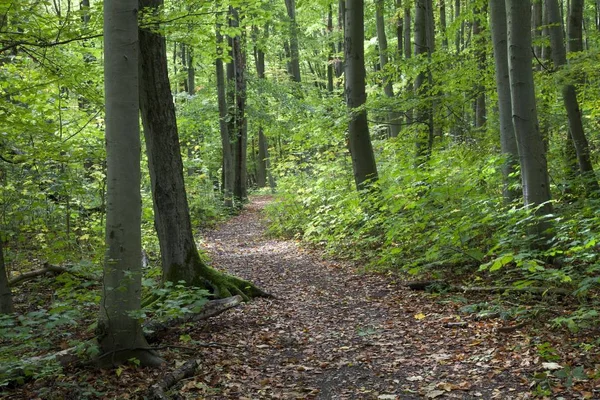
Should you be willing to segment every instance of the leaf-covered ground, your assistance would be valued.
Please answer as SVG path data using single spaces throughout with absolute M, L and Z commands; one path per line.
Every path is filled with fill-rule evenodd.
M 149 370 L 128 366 L 117 371 L 71 370 L 52 381 L 32 383 L 12 393 L 8 398 L 36 398 L 42 385 L 61 398 L 143 398 L 146 389 L 169 371 L 194 358 L 201 360 L 201 365 L 194 377 L 181 381 L 172 394 L 189 399 L 419 399 L 423 398 L 496 399 L 530 399 L 535 374 L 559 365 L 540 358 L 545 350 L 547 356 L 560 346 L 556 340 L 541 352 L 539 345 L 548 339 L 536 335 L 533 326 L 510 330 L 504 329 L 508 323 L 495 319 L 477 321 L 460 312 L 460 305 L 451 298 L 408 290 L 391 275 L 357 273 L 353 265 L 324 259 L 292 242 L 267 238 L 261 212 L 269 197 L 260 197 L 249 204 L 243 213 L 215 230 L 205 233 L 203 247 L 209 251 L 213 266 L 253 281 L 277 298 L 273 299 L 258 299 L 207 321 L 170 330 L 161 340 L 161 353 L 170 363 L 162 370 Z M 599 384 L 590 378 L 580 382 L 574 373 L 571 380 L 552 380 L 553 391 L 565 398 L 600 398 Z M 597 356 L 586 360 L 570 360 L 574 365 L 578 362 L 589 367 L 599 362 Z M 568 355 L 555 354 L 563 363 Z

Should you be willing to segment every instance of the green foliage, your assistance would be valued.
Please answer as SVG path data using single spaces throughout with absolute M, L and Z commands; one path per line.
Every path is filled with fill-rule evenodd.
M 148 298 L 153 300 L 135 315 L 143 321 L 146 317 L 150 316 L 154 319 L 163 321 L 168 319 L 181 317 L 189 314 L 198 313 L 206 303 L 210 294 L 207 290 L 194 287 L 186 286 L 184 281 L 175 285 L 171 282 L 166 282 L 160 287 L 156 287 L 152 280 L 144 280 L 145 285 L 152 285 L 148 288 Z

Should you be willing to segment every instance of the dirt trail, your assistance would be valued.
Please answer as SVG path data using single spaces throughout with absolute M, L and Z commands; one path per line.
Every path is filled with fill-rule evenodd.
M 331 261 L 324 261 L 299 248 L 295 242 L 265 238 L 261 212 L 269 197 L 254 198 L 243 213 L 216 230 L 206 234 L 203 245 L 209 251 L 213 266 L 253 281 L 278 299 L 259 299 L 193 328 L 187 328 L 175 334 L 189 334 L 193 341 L 226 343 L 237 347 L 202 348 L 203 365 L 195 378 L 186 382 L 180 393 L 186 398 L 229 399 L 400 399 L 445 398 L 519 399 L 528 398 L 526 378 L 531 376 L 532 361 L 525 338 L 517 332 L 506 334 L 494 332 L 493 321 L 466 328 L 444 328 L 444 322 L 455 321 L 458 315 L 455 305 L 443 302 L 426 294 L 409 291 L 385 276 L 355 274 L 350 267 Z

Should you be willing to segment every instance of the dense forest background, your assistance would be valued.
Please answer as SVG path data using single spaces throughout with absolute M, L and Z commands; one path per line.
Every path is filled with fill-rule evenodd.
M 169 86 L 176 112 L 175 140 L 180 146 L 187 198 L 194 228 L 212 227 L 242 208 L 250 192 L 274 193 L 276 199 L 267 207 L 270 235 L 299 239 L 339 258 L 354 260 L 366 270 L 435 282 L 435 291 L 450 291 L 459 287 L 525 296 L 481 306 L 524 319 L 541 317 L 573 332 L 597 328 L 598 314 L 600 205 L 598 179 L 600 135 L 600 1 L 566 0 L 502 1 L 488 0 L 344 1 L 319 0 L 251 1 L 164 1 L 140 1 L 139 28 L 165 38 Z M 105 252 L 107 190 L 105 130 L 103 2 L 89 0 L 0 1 L 0 244 L 3 311 L 0 328 L 11 343 L 0 351 L 18 370 L 22 352 L 51 346 L 55 326 L 94 325 L 101 296 L 99 284 Z M 204 304 L 208 288 L 189 289 L 168 276 L 155 228 L 160 229 L 147 153 L 142 150 L 141 221 L 144 296 L 170 300 L 146 302 L 142 315 L 178 316 L 185 303 Z M 68 272 L 51 281 L 52 300 L 37 298 L 21 284 L 41 268 L 46 272 Z M 144 132 L 153 113 L 162 116 L 163 104 L 145 100 Z M 547 296 L 558 296 L 567 309 L 556 314 Z M 15 329 L 16 321 L 40 328 L 41 335 L 32 335 L 29 329 Z M 146 87 L 163 85 L 157 80 L 144 80 Z

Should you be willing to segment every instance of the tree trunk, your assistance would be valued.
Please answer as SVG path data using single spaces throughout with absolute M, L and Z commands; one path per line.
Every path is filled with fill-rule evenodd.
M 335 45 L 332 41 L 330 44 L 330 52 L 328 56 L 327 71 L 327 91 L 332 93 L 334 89 L 334 61 L 333 54 L 336 52 Z M 330 42 L 333 32 L 333 8 L 331 4 L 328 7 L 327 29 L 328 39 Z
M 475 45 L 475 52 L 477 60 L 477 66 L 481 82 L 484 78 L 486 67 L 486 61 L 485 44 L 486 38 L 481 27 L 481 19 L 487 19 L 485 15 L 486 11 L 485 6 L 483 9 L 476 7 L 474 11 L 473 29 L 473 41 Z M 477 97 L 475 107 L 475 128 L 480 129 L 484 128 L 487 119 L 486 100 L 485 86 L 480 83 L 476 85 Z
M 384 92 L 386 97 L 393 98 L 394 94 L 389 72 L 386 67 L 388 64 L 388 48 L 387 39 L 385 31 L 384 10 L 385 0 L 376 0 L 376 26 L 379 49 L 379 58 L 382 75 Z M 400 131 L 400 114 L 394 111 L 388 111 L 388 117 L 389 137 L 397 137 Z
M 439 0 L 440 23 L 440 30 L 442 37 L 442 48 L 445 50 L 449 49 L 448 48 L 447 25 L 446 10 L 445 0 Z
M 193 53 L 193 49 L 190 47 L 188 47 L 187 52 L 187 80 L 188 94 L 193 95 L 195 94 L 195 71 Z
M 432 113 L 430 102 L 427 98 L 428 96 L 428 81 L 429 69 L 420 71 L 415 80 L 414 87 L 414 92 L 419 97 L 421 104 L 418 106 L 416 119 L 420 126 L 418 129 L 416 141 L 416 165 L 420 165 L 430 157 L 433 141 L 433 127 L 431 123 Z M 428 36 L 428 0 L 417 0 L 415 14 L 415 55 L 425 54 L 429 55 L 430 49 Z
M 217 23 L 216 28 L 217 50 L 217 57 L 215 62 L 219 115 L 219 122 L 222 150 L 222 181 L 224 205 L 227 208 L 232 209 L 234 205 L 233 191 L 234 187 L 234 180 L 235 172 L 233 166 L 232 144 L 229 129 L 229 125 L 227 121 L 228 113 L 226 94 L 226 88 L 223 61 L 222 57 L 223 53 L 223 38 L 221 32 L 221 24 Z
M 398 61 L 402 59 L 403 52 L 404 32 L 404 24 L 403 13 L 402 0 L 396 0 L 395 10 L 396 14 L 396 26 L 397 48 L 397 59 Z
M 373 181 L 377 180 L 378 174 L 369 132 L 366 109 L 362 108 L 366 101 L 364 53 L 364 0 L 346 0 L 345 7 L 345 82 L 346 100 L 351 116 L 349 124 L 349 147 L 352 159 L 355 182 L 358 191 L 367 189 Z
M 461 53 L 462 47 L 463 37 L 464 23 L 461 23 L 460 27 L 457 30 L 455 36 L 455 49 L 457 54 Z M 461 15 L 461 4 L 460 0 L 454 0 L 454 20 L 455 22 L 459 20 Z
M 258 187 L 266 187 L 267 183 L 267 179 L 269 172 L 268 146 L 267 139 L 264 133 L 263 127 L 259 124 L 258 131 L 258 150 L 257 173 L 257 183 Z M 264 52 L 259 45 L 255 42 L 255 61 L 258 79 L 263 80 L 265 79 L 265 56 Z M 330 63 L 330 65 L 331 91 L 333 91 L 333 69 Z M 265 27 L 265 36 L 267 33 L 269 28 Z M 261 89 L 259 84 L 259 97 Z M 329 16 L 331 17 L 331 7 Z
M 3 241 L 1 236 L 0 239 L 0 314 L 8 314 L 14 312 L 14 309 L 12 300 L 12 296 L 8 281 L 4 256 Z
M 233 37 L 233 44 L 232 48 L 235 85 L 235 104 L 233 105 L 235 109 L 235 130 L 232 132 L 235 138 L 234 143 L 234 168 L 235 172 L 234 187 L 234 196 L 241 204 L 247 200 L 247 167 L 246 163 L 247 155 L 247 119 L 245 114 L 246 102 L 246 66 L 245 43 L 244 32 L 240 35 Z M 239 26 L 239 15 L 237 10 L 233 8 L 232 13 L 233 26 Z
M 542 37 L 543 15 L 543 0 L 533 0 L 532 26 L 533 30 L 534 52 L 535 56 L 539 59 L 542 59 L 542 47 L 540 42 Z M 543 67 L 537 63 L 536 67 L 539 71 Z
M 403 25 L 404 27 L 404 55 L 405 59 L 410 59 L 412 55 L 412 39 L 411 41 L 412 33 L 411 10 L 410 6 L 405 4 L 404 9 Z
M 295 0 L 285 0 L 286 7 L 288 16 L 290 20 L 290 45 L 291 67 L 292 79 L 296 82 L 301 83 L 301 76 L 299 58 L 299 52 L 298 31 L 296 19 L 296 11 Z
M 523 194 L 516 187 L 515 179 L 511 176 L 517 171 L 519 155 L 512 119 L 512 105 L 510 87 L 507 46 L 507 29 L 506 12 L 504 0 L 490 0 L 490 11 L 491 31 L 495 64 L 495 72 L 498 101 L 501 151 L 505 155 L 506 160 L 502 168 L 503 178 L 503 195 L 505 202 L 510 203 L 518 198 Z
M 564 83 L 562 93 L 569 124 L 569 133 L 567 139 L 567 168 L 575 163 L 569 154 L 573 154 L 576 158 L 579 169 L 586 185 L 586 189 L 590 195 L 597 194 L 600 189 L 590 157 L 590 148 L 583 127 L 576 89 L 572 83 Z M 560 11 L 557 0 L 547 0 L 549 22 L 551 24 L 550 33 L 553 61 L 557 69 L 567 64 L 566 51 L 560 21 Z M 568 41 L 569 52 L 583 50 L 582 28 L 583 6 L 583 0 L 572 0 L 568 27 L 569 36 Z M 575 176 L 572 172 L 569 176 Z
M 149 350 L 138 318 L 131 314 L 141 309 L 141 280 L 142 276 L 141 253 L 141 186 L 140 159 L 138 72 L 138 0 L 104 0 L 104 45 L 106 120 L 107 184 L 106 244 L 102 298 L 97 333 L 101 353 L 99 363 L 106 366 L 119 364 L 135 357 L 142 365 L 155 366 L 162 364 L 162 360 Z
M 188 285 L 202 287 L 211 291 L 218 297 L 229 297 L 238 293 L 247 299 L 264 293 L 252 285 L 240 279 L 223 274 L 207 266 L 200 258 L 193 235 L 183 176 L 183 167 L 177 130 L 175 110 L 169 86 L 165 41 L 157 29 L 140 29 L 140 58 L 141 84 L 140 101 L 146 146 L 149 163 L 155 214 L 155 224 L 159 240 L 164 281 L 178 282 L 183 281 Z M 140 0 L 140 8 L 149 7 L 157 8 L 162 4 L 162 0 Z
M 547 165 L 545 147 L 539 128 L 537 114 L 534 83 L 532 67 L 531 36 L 531 0 L 506 0 L 506 4 L 508 35 L 508 58 L 512 105 L 513 123 L 518 146 L 524 199 L 525 206 L 538 208 L 535 215 L 543 216 L 551 213 L 552 209 Z M 544 237 L 550 225 L 548 221 L 539 220 L 530 226 L 530 233 L 538 237 Z

